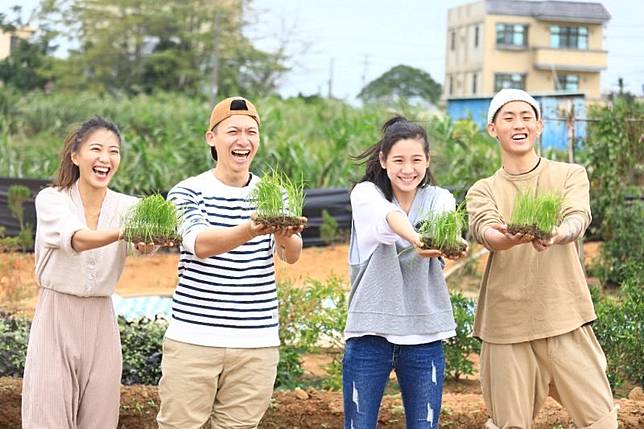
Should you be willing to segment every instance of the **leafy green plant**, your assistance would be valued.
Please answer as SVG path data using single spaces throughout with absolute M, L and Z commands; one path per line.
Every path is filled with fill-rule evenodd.
M 29 223 L 25 222 L 24 215 L 24 209 L 23 204 L 33 197 L 30 189 L 22 185 L 13 185 L 9 187 L 7 195 L 8 205 L 11 213 L 19 222 L 20 231 L 18 235 L 4 240 L 4 246 L 8 248 L 20 248 L 24 251 L 33 247 L 33 226 Z
M 9 208 L 12 214 L 19 222 L 20 228 L 24 229 L 25 225 L 24 218 L 24 210 L 23 203 L 27 202 L 31 197 L 31 190 L 23 185 L 13 185 L 9 187 L 7 195 L 8 203 Z
M 547 239 L 551 236 L 554 229 L 560 222 L 561 208 L 563 203 L 563 199 L 561 195 L 553 193 L 549 193 L 536 196 L 526 193 L 521 192 L 516 196 L 510 221 L 508 227 L 508 231 L 513 234 L 519 233 L 530 234 L 539 239 Z
M 642 275 L 644 271 L 644 261 L 631 262 L 624 272 L 624 280 L 616 296 L 603 295 L 598 288 L 591 288 L 597 319 L 593 325 L 593 329 L 607 358 L 608 366 L 607 374 L 611 385 L 613 389 L 620 387 L 626 381 L 644 387 L 644 361 L 641 357 L 644 353 L 644 290 L 641 283 Z
M 333 216 L 331 216 L 327 210 L 323 208 L 322 213 L 322 222 L 320 226 L 320 237 L 323 242 L 328 245 L 332 245 L 338 242 L 340 235 L 340 231 L 337 222 Z
M 161 375 L 162 341 L 169 322 L 164 319 L 153 320 L 145 318 L 129 321 L 119 316 L 118 322 L 121 339 L 123 358 L 123 365 L 121 381 L 125 385 L 136 384 L 146 384 L 157 385 Z
M 623 202 L 619 211 L 615 211 L 607 221 L 610 222 L 610 230 L 607 230 L 606 239 L 602 244 L 600 250 L 600 258 L 594 269 L 596 275 L 604 285 L 621 285 L 630 276 L 632 271 L 639 267 L 639 277 L 644 279 L 644 265 L 637 262 L 644 261 L 644 234 L 636 232 L 644 230 L 644 201 Z
M 154 194 L 141 199 L 131 210 L 127 215 L 123 232 L 123 237 L 126 241 L 136 243 L 140 242 L 149 243 L 164 244 L 172 242 L 177 244 L 181 239 L 177 232 L 178 217 L 180 216 L 174 204 L 158 194 Z
M 466 245 L 463 241 L 461 235 L 466 226 L 464 207 L 459 206 L 456 210 L 452 211 L 436 213 L 437 212 L 431 212 L 426 215 L 421 222 L 419 230 L 424 247 L 428 249 L 437 249 L 447 256 L 457 256 L 466 249 Z
M 257 222 L 267 226 L 276 226 L 281 227 L 305 225 L 306 221 L 302 216 L 304 197 L 303 182 L 295 183 L 285 175 L 273 169 L 264 174 L 251 193 L 250 198 L 252 202 L 256 205 Z
M 11 315 L 0 311 L 0 376 L 22 377 L 24 369 L 30 326 L 29 320 Z
M 591 208 L 594 219 L 600 221 L 593 224 L 591 233 L 605 240 L 609 240 L 615 227 L 619 228 L 620 221 L 613 222 L 613 216 L 619 217 L 626 198 L 642 199 L 644 195 L 644 141 L 642 125 L 644 121 L 644 102 L 640 101 L 628 102 L 622 99 L 617 99 L 609 106 L 595 105 L 589 107 L 588 138 L 585 145 L 587 152 L 585 163 L 590 178 Z
M 459 292 L 450 295 L 455 320 L 457 325 L 456 330 L 456 336 L 448 339 L 444 341 L 445 364 L 447 377 L 457 380 L 463 375 L 468 375 L 473 374 L 474 370 L 473 363 L 471 360 L 471 355 L 480 353 L 480 342 L 472 336 L 472 332 L 474 323 L 475 303 L 473 299 L 467 298 Z
M 325 346 L 334 350 L 340 350 L 343 346 L 343 331 L 346 319 L 346 287 L 339 278 L 332 277 L 324 281 L 308 279 L 304 285 L 298 286 L 288 283 L 279 283 L 278 288 L 278 296 L 280 303 L 280 338 L 282 342 L 276 383 L 278 387 L 292 388 L 304 385 L 302 363 L 302 353 L 317 351 L 319 343 L 323 342 Z M 324 387 L 341 386 L 341 372 L 337 372 L 337 362 L 328 368 L 330 378 L 336 378 L 329 381 Z M 340 360 L 340 355 L 336 353 L 333 360 Z

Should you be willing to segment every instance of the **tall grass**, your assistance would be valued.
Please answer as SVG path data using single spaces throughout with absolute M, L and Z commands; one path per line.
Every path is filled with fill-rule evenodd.
M 117 122 L 125 138 L 120 169 L 111 186 L 118 191 L 139 195 L 166 191 L 183 179 L 211 168 L 213 164 L 204 137 L 211 106 L 206 101 L 177 94 L 142 95 L 130 98 L 115 96 L 101 96 L 90 93 L 14 94 L 0 87 L 0 175 L 48 179 L 54 174 L 65 136 L 73 125 L 95 115 L 100 115 Z M 273 98 L 254 99 L 262 120 L 260 146 L 252 166 L 254 172 L 261 175 L 278 165 L 288 177 L 302 177 L 309 188 L 334 187 L 348 187 L 362 175 L 364 167 L 355 163 L 349 156 L 358 154 L 378 141 L 382 124 L 396 113 L 400 113 L 428 128 L 432 153 L 432 169 L 442 185 L 462 185 L 463 190 L 476 178 L 491 174 L 498 166 L 496 146 L 470 121 L 451 122 L 405 106 L 392 110 L 374 106 L 355 108 L 339 100 L 293 98 L 284 100 Z

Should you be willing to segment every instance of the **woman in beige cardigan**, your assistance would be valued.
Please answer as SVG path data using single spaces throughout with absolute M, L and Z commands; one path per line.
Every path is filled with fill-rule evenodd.
M 120 240 L 123 216 L 138 199 L 109 190 L 108 185 L 119 167 L 122 138 L 116 125 L 99 117 L 86 121 L 66 138 L 54 186 L 42 190 L 36 197 L 37 226 L 35 246 L 36 278 L 40 291 L 29 340 L 23 384 L 22 420 L 24 428 L 53 428 L 62 429 L 117 428 L 120 394 L 121 360 L 120 339 L 111 297 L 124 265 L 127 249 L 126 243 Z M 148 254 L 155 246 L 138 243 L 137 250 Z

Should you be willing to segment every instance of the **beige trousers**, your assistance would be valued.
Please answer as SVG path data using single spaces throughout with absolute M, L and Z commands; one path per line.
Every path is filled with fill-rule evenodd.
M 120 383 L 122 362 L 121 357 L 120 338 L 110 297 L 80 297 L 42 288 L 31 327 L 23 380 L 22 401 L 22 428 L 27 429 L 94 429 L 98 428 L 113 429 L 117 427 L 119 415 Z
M 161 403 L 157 421 L 160 429 L 200 429 L 204 428 L 221 429 L 245 429 L 256 428 L 269 405 L 276 376 L 279 357 L 279 347 L 239 349 L 200 346 L 174 341 L 166 338 L 163 343 L 162 376 L 159 385 L 159 392 Z
M 585 325 L 571 332 L 559 336 L 513 344 L 482 343 L 480 377 L 484 400 L 491 416 L 485 427 L 491 429 L 529 429 L 548 395 L 555 399 L 565 407 L 577 428 L 617 429 L 617 411 L 606 375 L 606 359 L 590 325 Z

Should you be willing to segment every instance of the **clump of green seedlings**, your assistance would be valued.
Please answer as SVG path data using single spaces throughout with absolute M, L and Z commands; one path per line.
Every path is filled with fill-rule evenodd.
M 527 193 L 519 193 L 515 199 L 514 205 L 510 221 L 508 225 L 508 232 L 511 234 L 523 233 L 521 234 L 529 234 L 540 240 L 547 240 L 551 238 L 553 231 L 560 221 L 563 198 L 560 194 L 550 193 L 534 196 Z
M 437 213 L 430 213 L 425 216 L 421 222 L 419 229 L 419 233 L 423 244 L 422 248 L 440 250 L 442 254 L 448 257 L 457 257 L 467 250 L 467 245 L 462 238 L 461 234 L 466 225 L 465 216 L 463 207 L 459 206 L 456 210 L 452 211 Z
M 123 234 L 124 240 L 135 243 L 141 242 L 148 243 L 153 243 L 166 246 L 171 243 L 177 245 L 182 241 L 177 231 L 177 227 L 180 216 L 174 204 L 158 194 L 154 194 L 143 198 L 131 209 L 126 218 Z
M 290 179 L 285 175 L 275 170 L 270 170 L 268 173 L 264 174 L 254 189 L 250 196 L 251 201 L 256 205 L 256 222 L 269 227 L 274 226 L 279 228 L 296 227 L 305 226 L 307 222 L 306 218 L 302 217 L 304 198 L 303 179 L 296 183 Z

